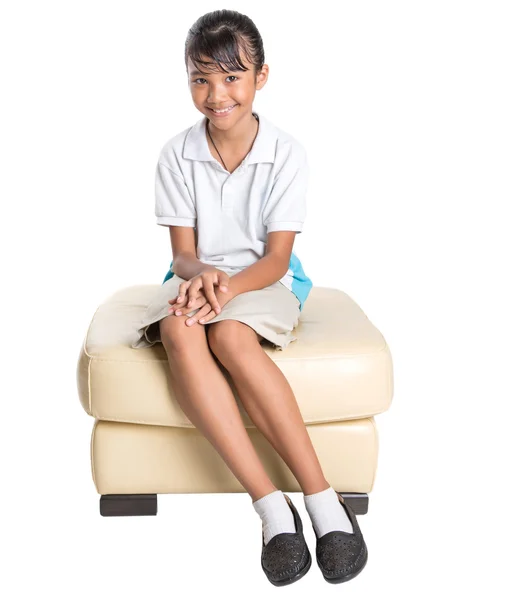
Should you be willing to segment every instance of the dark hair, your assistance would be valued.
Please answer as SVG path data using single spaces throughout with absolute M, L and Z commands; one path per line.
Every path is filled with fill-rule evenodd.
M 203 73 L 202 65 L 215 72 L 219 70 L 225 72 L 240 70 L 248 70 L 241 59 L 241 50 L 249 62 L 253 63 L 255 76 L 263 66 L 265 58 L 262 39 L 256 26 L 250 18 L 236 11 L 223 9 L 207 13 L 199 18 L 190 28 L 185 44 L 185 63 L 187 70 L 189 57 Z M 204 56 L 209 57 L 213 62 L 203 61 Z

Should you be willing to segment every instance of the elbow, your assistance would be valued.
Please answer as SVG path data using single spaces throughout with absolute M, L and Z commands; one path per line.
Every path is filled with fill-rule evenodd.
M 277 266 L 277 274 L 279 275 L 278 279 L 280 279 L 286 274 L 289 269 L 290 260 L 288 260 L 283 256 L 277 254 L 273 254 L 273 260 Z

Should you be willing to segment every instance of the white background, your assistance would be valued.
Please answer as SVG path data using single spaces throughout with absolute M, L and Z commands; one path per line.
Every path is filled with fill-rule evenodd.
M 518 446 L 515 439 L 519 401 L 518 230 L 520 137 L 519 20 L 516 2 L 445 1 L 232 3 L 120 2 L 19 2 L 0 11 L 1 128 L 2 376 L 2 535 L 5 598 L 111 598 L 176 597 L 182 590 L 196 597 L 222 592 L 231 597 L 259 597 L 271 592 L 299 598 L 302 592 L 359 597 L 452 598 L 469 591 L 476 598 L 499 592 L 504 599 L 518 597 Z M 115 291 L 130 285 L 161 283 L 172 259 L 168 229 L 156 226 L 154 212 L 154 169 L 163 143 L 202 117 L 191 102 L 184 65 L 184 42 L 189 28 L 202 13 L 228 7 L 250 15 L 262 34 L 270 77 L 252 106 L 305 144 L 311 168 L 307 221 L 293 248 L 315 286 L 334 286 L 350 294 L 385 337 L 394 359 L 395 394 L 389 411 L 376 417 L 380 439 L 379 465 L 368 514 L 358 518 L 369 549 L 369 562 L 360 577 L 337 587 L 325 583 L 315 561 L 304 580 L 275 592 L 260 568 L 261 523 L 246 494 L 160 496 L 157 517 L 102 518 L 90 471 L 89 443 L 93 420 L 81 408 L 76 387 L 76 361 L 96 307 Z M 290 494 L 298 509 L 314 557 L 314 536 L 301 494 Z

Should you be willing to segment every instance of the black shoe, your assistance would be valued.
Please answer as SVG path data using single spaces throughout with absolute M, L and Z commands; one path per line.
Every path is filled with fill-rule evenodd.
M 325 580 L 330 583 L 340 583 L 350 580 L 359 574 L 365 566 L 368 558 L 368 551 L 354 512 L 338 493 L 337 495 L 340 502 L 347 514 L 353 526 L 353 533 L 342 531 L 331 531 L 319 538 L 313 524 L 314 531 L 317 539 L 316 546 L 316 560 Z
M 298 512 L 289 498 L 284 494 L 294 517 L 296 533 L 284 532 L 276 535 L 265 545 L 262 532 L 262 543 L 261 564 L 264 572 L 271 583 L 276 586 L 281 586 L 290 584 L 302 578 L 310 568 L 312 560 L 311 555 L 303 534 L 302 523 Z

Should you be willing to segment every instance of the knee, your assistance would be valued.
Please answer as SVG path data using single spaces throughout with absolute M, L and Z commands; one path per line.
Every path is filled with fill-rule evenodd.
M 248 338 L 255 339 L 257 335 L 255 331 L 247 325 L 241 322 L 234 320 L 226 320 L 208 325 L 209 329 L 207 336 L 208 344 L 215 353 L 219 352 L 220 354 L 227 353 L 236 357 L 240 356 L 240 349 L 243 349 Z
M 159 323 L 159 328 L 161 341 L 167 352 L 172 351 L 182 351 L 191 349 L 194 343 L 200 342 L 201 336 L 205 338 L 205 333 L 202 326 L 198 324 L 193 325 L 189 328 L 185 323 L 187 317 L 183 317 L 172 315 L 163 318 Z

